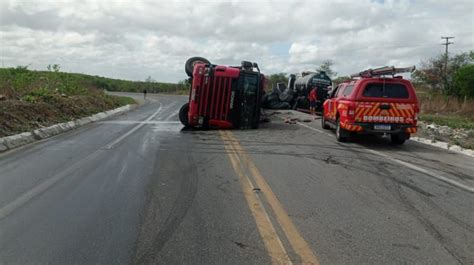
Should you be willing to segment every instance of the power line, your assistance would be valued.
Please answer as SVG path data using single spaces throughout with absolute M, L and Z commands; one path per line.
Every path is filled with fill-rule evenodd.
M 454 39 L 456 37 L 443 37 L 443 36 L 440 38 L 445 40 L 445 43 L 440 44 L 443 45 L 445 45 L 445 74 L 447 71 L 448 55 L 448 47 L 450 44 L 454 44 L 454 42 L 449 42 L 450 39 Z

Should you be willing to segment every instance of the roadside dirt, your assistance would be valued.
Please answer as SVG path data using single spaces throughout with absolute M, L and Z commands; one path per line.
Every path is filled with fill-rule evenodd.
M 47 102 L 31 102 L 20 100 L 4 100 L 0 101 L 0 137 L 3 137 L 19 133 L 33 130 L 39 128 L 88 116 L 100 112 L 112 109 L 124 105 L 124 104 L 112 96 L 82 95 L 78 95 L 69 97 L 57 96 L 52 98 Z
M 418 124 L 418 131 L 415 136 L 422 138 L 428 139 L 434 142 L 438 141 L 445 142 L 451 145 L 458 145 L 464 148 L 470 149 L 474 149 L 474 130 L 463 129 L 461 128 L 456 129 L 446 126 L 442 126 L 431 123 L 420 121 Z

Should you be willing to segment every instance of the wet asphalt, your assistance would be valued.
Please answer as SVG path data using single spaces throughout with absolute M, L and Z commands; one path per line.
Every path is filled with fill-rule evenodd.
M 305 262 L 285 232 L 285 224 L 279 223 L 281 212 L 276 211 L 264 195 L 273 193 L 292 223 L 321 264 L 474 264 L 474 194 L 394 161 L 402 161 L 470 187 L 474 186 L 474 158 L 409 141 L 404 146 L 393 146 L 385 139 L 361 137 L 350 143 L 338 143 L 332 131 L 322 130 L 318 120 L 301 124 L 285 124 L 282 119 L 290 115 L 283 111 L 269 116 L 271 122 L 262 124 L 261 129 L 230 132 L 236 140 L 230 144 L 219 131 L 183 131 L 177 115 L 179 108 L 187 100 L 187 96 L 150 95 L 133 111 L 0 155 L 0 264 L 272 264 L 266 239 L 261 236 L 261 225 L 253 214 L 246 196 L 257 196 L 293 265 Z M 255 189 L 253 195 L 243 188 L 239 173 L 229 159 L 229 144 L 241 146 L 271 190 Z M 237 160 L 246 166 L 241 155 Z M 127 94 L 138 98 L 142 95 Z

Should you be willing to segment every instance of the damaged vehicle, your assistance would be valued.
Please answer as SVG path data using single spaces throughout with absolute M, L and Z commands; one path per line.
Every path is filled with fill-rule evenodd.
M 328 97 L 328 88 L 332 85 L 332 81 L 328 75 L 324 71 L 314 72 L 310 72 L 306 71 L 301 73 L 298 77 L 293 74 L 289 76 L 288 83 L 288 87 L 284 84 L 278 83 L 276 87 L 274 87 L 270 93 L 264 96 L 262 104 L 264 108 L 271 109 L 284 109 L 305 110 L 309 109 L 309 101 L 308 96 L 311 90 L 317 86 L 316 95 L 317 93 L 316 110 L 321 112 L 323 103 Z
M 260 71 L 257 63 L 253 63 L 248 61 L 242 61 L 240 66 L 231 66 L 217 65 L 210 63 L 207 59 L 200 57 L 192 57 L 185 62 L 185 70 L 190 79 L 191 86 L 188 102 L 182 106 L 179 112 L 179 119 L 184 126 L 192 128 L 201 128 L 206 129 L 210 128 L 221 129 L 255 129 L 259 127 L 261 103 L 265 80 L 264 76 Z

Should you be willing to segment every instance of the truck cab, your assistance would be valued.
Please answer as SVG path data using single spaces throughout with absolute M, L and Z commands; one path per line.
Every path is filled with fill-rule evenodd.
M 260 117 L 260 103 L 263 92 L 265 77 L 260 72 L 257 64 L 245 61 L 242 62 L 241 66 L 232 66 L 214 65 L 206 61 L 202 60 L 192 64 L 191 85 L 188 102 L 180 109 L 180 120 L 186 127 L 199 128 L 236 129 L 258 128 Z
M 417 119 L 419 111 L 418 101 L 413 86 L 409 80 L 404 79 L 400 76 L 395 76 L 396 73 L 412 72 L 414 67 L 405 68 L 385 67 L 375 69 L 370 69 L 351 76 L 353 79 L 342 83 L 332 90 L 328 99 L 323 103 L 322 124 L 323 129 L 336 128 L 336 137 L 338 141 L 345 141 L 353 134 L 381 134 L 390 135 L 391 139 L 394 144 L 403 144 L 406 140 L 410 138 L 410 134 L 417 132 Z

